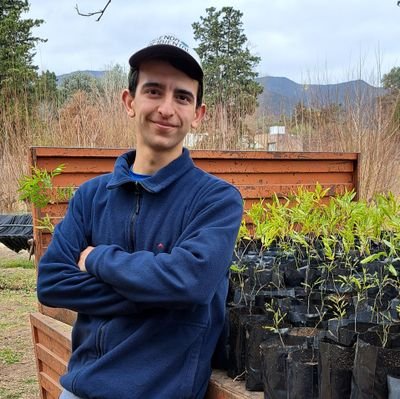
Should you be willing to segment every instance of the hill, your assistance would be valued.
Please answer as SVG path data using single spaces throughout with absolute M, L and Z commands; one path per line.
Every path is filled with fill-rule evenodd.
M 386 90 L 382 88 L 372 86 L 362 80 L 357 80 L 334 84 L 328 84 L 324 85 L 318 84 L 299 84 L 285 77 L 275 77 L 269 76 L 256 79 L 264 87 L 264 91 L 259 97 L 259 111 L 264 112 L 271 113 L 275 115 L 284 114 L 288 115 L 292 113 L 296 104 L 301 103 L 308 107 L 320 108 L 328 106 L 330 104 L 339 104 L 344 107 L 348 107 L 356 104 L 362 106 L 366 105 L 372 101 L 377 97 L 385 94 Z

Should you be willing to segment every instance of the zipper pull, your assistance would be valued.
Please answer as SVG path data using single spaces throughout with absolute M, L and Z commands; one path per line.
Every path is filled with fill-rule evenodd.
M 136 202 L 135 214 L 137 215 L 139 213 L 140 207 L 141 188 L 141 185 L 137 182 L 135 182 L 135 186 Z

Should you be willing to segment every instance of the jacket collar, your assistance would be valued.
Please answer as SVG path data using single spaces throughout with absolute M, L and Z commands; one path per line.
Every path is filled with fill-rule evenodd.
M 147 191 L 156 193 L 161 191 L 170 185 L 189 170 L 195 166 L 191 158 L 188 150 L 184 148 L 181 156 L 173 161 L 169 164 L 155 173 L 154 175 L 139 183 Z M 124 184 L 133 183 L 129 173 L 129 171 L 134 162 L 136 154 L 136 151 L 130 151 L 117 158 L 111 178 L 107 185 L 107 189 L 113 189 Z

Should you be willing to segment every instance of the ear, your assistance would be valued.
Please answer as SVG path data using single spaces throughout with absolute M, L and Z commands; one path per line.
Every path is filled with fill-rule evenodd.
M 200 105 L 202 106 L 197 107 L 195 111 L 195 115 L 193 120 L 191 124 L 191 127 L 195 129 L 196 128 L 198 127 L 201 121 L 204 117 L 206 112 L 206 108 L 205 104 Z
M 135 116 L 134 103 L 134 99 L 127 88 L 122 93 L 122 101 L 126 110 L 128 116 L 132 118 Z

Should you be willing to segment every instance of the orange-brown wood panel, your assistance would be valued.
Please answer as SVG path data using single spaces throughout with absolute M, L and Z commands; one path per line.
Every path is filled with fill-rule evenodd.
M 68 204 L 67 202 L 62 202 L 60 203 L 55 203 L 49 204 L 45 207 L 40 210 L 39 218 L 40 217 L 47 215 L 52 218 L 62 218 L 64 215 L 66 211 Z
M 46 368 L 43 368 L 42 371 L 48 371 L 48 373 L 53 379 L 57 379 L 61 375 L 65 373 L 67 365 L 67 361 L 63 359 L 53 352 L 48 348 L 41 344 L 36 344 L 36 351 L 38 358 L 42 363 L 46 365 Z
M 58 398 L 61 391 L 61 387 L 59 383 L 59 378 L 65 371 L 66 367 L 71 351 L 71 343 L 70 338 L 71 328 L 63 323 L 58 322 L 51 318 L 39 313 L 34 313 L 30 315 L 35 355 L 37 364 L 38 378 L 40 386 L 41 399 Z
M 290 173 L 299 172 L 303 173 L 316 172 L 334 173 L 339 172 L 354 172 L 354 162 L 346 160 L 308 160 L 304 159 L 292 160 L 281 159 L 283 160 L 257 159 L 252 160 L 246 159 L 224 159 L 222 160 L 194 160 L 197 166 L 213 174 L 224 173 L 228 172 L 233 173 Z
M 73 311 L 68 309 L 58 308 L 53 308 L 42 305 L 40 305 L 39 308 L 40 313 L 47 316 L 71 326 L 73 325 L 76 319 L 76 312 Z
M 39 379 L 40 385 L 42 388 L 42 399 L 58 398 L 61 392 L 61 386 L 58 381 L 51 379 L 48 375 L 43 372 L 42 371 L 39 375 Z
M 245 202 L 246 209 L 262 198 L 269 199 L 275 194 L 281 197 L 296 191 L 300 187 L 313 189 L 317 182 L 330 189 L 329 195 L 357 188 L 358 154 L 354 153 L 302 153 L 242 151 L 212 151 L 194 150 L 190 152 L 196 165 L 220 177 L 237 186 L 241 192 Z M 87 180 L 101 173 L 106 173 L 112 170 L 116 157 L 128 149 L 63 148 L 39 147 L 32 147 L 30 157 L 31 163 L 41 168 L 53 169 L 61 163 L 66 165 L 65 171 L 54 179 L 55 187 L 78 186 Z M 55 226 L 61 220 L 67 208 L 67 203 L 65 202 L 50 204 L 40 211 L 34 210 L 35 237 L 36 247 L 36 259 L 37 261 L 46 249 L 51 239 L 51 235 L 47 231 L 37 229 L 38 220 L 47 215 Z
M 115 158 L 102 158 L 98 157 L 88 158 L 76 157 L 68 158 L 59 157 L 55 158 L 50 158 L 38 159 L 37 165 L 39 168 L 43 168 L 47 170 L 52 170 L 61 164 L 64 164 L 64 168 L 63 173 L 68 174 L 80 173 L 84 172 L 90 174 L 97 174 L 106 173 L 112 170 L 115 160 Z
M 218 176 L 223 179 L 235 185 L 264 185 L 266 186 L 270 184 L 296 184 L 300 185 L 305 184 L 311 184 L 315 185 L 316 182 L 323 184 L 329 184 L 330 182 L 341 183 L 353 183 L 353 172 L 344 173 L 346 172 L 328 173 L 316 173 L 312 172 L 308 173 L 302 173 L 294 172 L 292 173 L 219 173 Z

